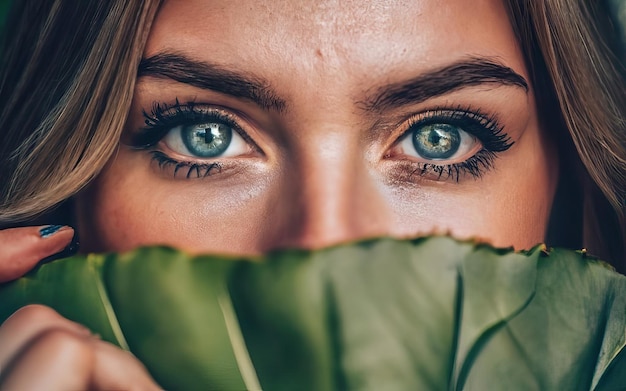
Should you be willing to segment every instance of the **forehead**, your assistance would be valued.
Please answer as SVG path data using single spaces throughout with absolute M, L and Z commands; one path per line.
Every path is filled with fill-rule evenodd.
M 167 0 L 162 7 L 152 28 L 144 56 L 150 56 L 160 52 L 180 52 L 201 60 L 245 71 L 252 71 L 278 83 L 290 83 L 298 75 L 306 74 L 309 81 L 323 83 L 332 78 L 335 82 L 359 82 L 364 79 L 399 79 L 416 76 L 422 70 L 432 69 L 469 56 L 475 56 L 495 58 L 525 76 L 524 64 L 502 0 L 415 0 L 401 1 L 293 0 Z

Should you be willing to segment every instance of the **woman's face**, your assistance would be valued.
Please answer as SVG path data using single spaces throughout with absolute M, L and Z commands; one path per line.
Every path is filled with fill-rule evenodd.
M 336 1 L 332 0 L 169 0 L 162 7 L 150 33 L 120 149 L 92 185 L 77 197 L 78 225 L 84 251 L 121 251 L 145 244 L 168 244 L 196 252 L 256 253 L 279 247 L 316 248 L 340 242 L 381 235 L 403 237 L 434 232 L 480 238 L 498 246 L 525 248 L 543 240 L 557 179 L 557 157 L 547 135 L 550 129 L 540 129 L 530 76 L 501 0 Z

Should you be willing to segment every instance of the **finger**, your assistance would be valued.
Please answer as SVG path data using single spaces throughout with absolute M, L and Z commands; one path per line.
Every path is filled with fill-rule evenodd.
M 74 231 L 71 227 L 54 225 L 56 226 L 23 227 L 0 230 L 0 283 L 9 281 L 18 278 L 34 267 L 39 261 L 61 251 L 70 244 L 74 235 Z
M 40 305 L 29 305 L 17 311 L 3 323 L 0 329 L 0 373 L 5 368 L 14 357 L 32 340 L 45 331 L 51 329 L 65 330 L 69 332 L 87 337 L 91 334 L 87 328 L 79 324 L 66 319 L 50 308 Z
M 91 389 L 102 390 L 123 389 L 156 390 L 160 389 L 154 382 L 144 367 L 132 354 L 123 351 L 108 343 L 95 339 L 85 327 L 62 317 L 52 309 L 39 305 L 31 305 L 21 309 L 7 319 L 0 329 L 0 378 L 2 382 L 0 389 L 49 389 L 54 390 L 53 386 L 61 390 L 74 389 Z M 66 365 L 74 365 L 73 355 L 81 356 L 80 360 L 93 360 L 88 369 L 70 366 L 60 369 L 58 373 L 46 371 L 41 372 L 37 367 L 44 358 L 54 361 L 56 356 L 51 350 L 59 350 Z M 77 339 L 89 341 L 90 355 L 75 346 Z M 28 379 L 25 373 L 30 371 L 30 376 L 39 377 L 44 380 Z M 83 369 L 91 372 L 87 378 L 81 373 Z M 59 376 L 63 378 L 51 380 L 50 376 Z M 77 371 L 71 376 L 64 372 Z M 70 346 L 65 348 L 64 342 Z
M 2 382 L 0 386 L 0 390 L 22 390 L 26 391 L 47 390 L 53 391 L 82 390 L 88 389 L 95 360 L 94 353 L 89 337 L 79 336 L 69 331 L 61 329 L 50 329 L 38 335 L 15 359 L 1 375 Z
M 109 343 L 99 340 L 94 340 L 95 350 L 95 358 L 94 371 L 92 375 L 92 389 L 101 390 L 118 390 L 127 389 L 151 391 L 162 390 L 153 380 L 145 368 L 131 353 L 124 351 Z

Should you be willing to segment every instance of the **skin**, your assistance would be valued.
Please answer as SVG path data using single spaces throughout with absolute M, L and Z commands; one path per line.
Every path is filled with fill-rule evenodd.
M 532 86 L 527 91 L 517 86 L 488 83 L 462 88 L 421 102 L 374 112 L 362 109 L 368 96 L 390 84 L 401 83 L 468 57 L 490 58 L 530 79 L 503 5 L 497 1 L 409 1 L 380 1 L 363 8 L 362 2 L 226 1 L 166 1 L 154 24 L 143 57 L 174 53 L 264 80 L 285 104 L 284 110 L 266 110 L 250 101 L 161 77 L 139 76 L 126 130 L 127 137 L 144 125 L 143 109 L 149 112 L 153 104 L 195 103 L 219 106 L 236 117 L 263 153 L 212 159 L 232 168 L 205 178 L 184 179 L 185 169 L 174 178 L 172 168 L 160 170 L 148 152 L 123 146 L 90 188 L 77 198 L 78 227 L 84 251 L 127 250 L 143 244 L 169 244 L 196 252 L 256 253 L 280 247 L 316 248 L 361 238 L 385 235 L 403 237 L 433 232 L 449 232 L 462 238 L 477 237 L 498 246 L 529 247 L 543 240 L 557 177 L 555 153 L 538 121 Z M 463 175 L 457 180 L 438 180 L 399 172 L 417 160 L 398 151 L 394 144 L 405 130 L 404 118 L 438 108 L 470 107 L 497 119 L 515 145 L 498 156 L 492 167 L 479 178 Z M 172 157 L 191 159 L 161 144 L 155 148 Z
M 402 237 L 434 232 L 449 232 L 459 237 L 477 237 L 498 246 L 526 248 L 543 241 L 558 175 L 558 158 L 547 130 L 539 125 L 532 84 L 493 82 L 474 84 L 399 106 L 365 109 L 372 95 L 428 74 L 469 58 L 486 58 L 514 71 L 528 82 L 530 77 L 501 1 L 440 0 L 351 2 L 347 1 L 232 1 L 170 0 L 164 3 L 150 33 L 144 56 L 147 60 L 161 53 L 174 53 L 262 81 L 283 104 L 280 108 L 265 108 L 253 101 L 155 75 L 140 75 L 119 151 L 90 186 L 75 198 L 77 223 L 83 251 L 121 251 L 145 244 L 169 244 L 194 252 L 256 253 L 285 246 L 315 248 L 368 237 L 386 235 Z M 43 306 L 26 306 L 0 326 L 0 389 L 159 389 L 136 359 L 91 335 L 89 331 Z M 149 112 L 155 102 L 172 105 L 177 101 L 217 107 L 235 117 L 256 145 L 233 155 L 197 163 L 220 162 L 222 170 L 202 179 L 174 175 L 172 166 L 161 169 L 151 156 L 153 149 L 177 159 L 189 159 L 162 142 L 147 151 L 127 146 L 144 123 L 143 110 Z M 477 177 L 467 174 L 454 178 L 415 174 L 426 160 L 413 155 L 408 144 L 399 141 L 407 130 L 407 119 L 440 109 L 470 108 L 496 120 L 514 144 L 495 158 L 490 168 Z M 63 249 L 74 234 L 68 227 L 47 238 L 38 237 L 39 226 L 0 231 L 0 283 L 19 277 L 42 259 Z M 483 147 L 474 141 L 468 150 L 446 163 L 462 164 Z
M 48 390 L 52 391 L 75 390 L 159 390 L 158 385 L 153 381 L 143 365 L 130 354 L 94 336 L 86 327 L 66 319 L 51 309 L 41 305 L 30 305 L 20 309 L 0 326 L 0 390 Z M 50 236 L 42 237 L 38 233 L 43 226 L 0 230 L 0 241 L 3 245 L 0 254 L 0 284 L 18 278 L 32 268 L 40 260 L 58 252 L 70 244 L 74 231 L 66 226 Z
M 38 231 L 47 226 L 40 226 L 38 227 L 27 227 L 6 229 L 0 231 L 0 238 L 3 245 L 0 249 L 0 283 L 18 278 L 27 272 L 41 260 L 53 254 L 58 253 L 70 244 L 75 231 L 69 227 L 63 227 L 51 236 L 42 238 Z

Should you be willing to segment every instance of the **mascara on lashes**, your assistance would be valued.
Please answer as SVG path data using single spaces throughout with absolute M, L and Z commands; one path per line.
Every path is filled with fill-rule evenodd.
M 139 132 L 131 136 L 130 147 L 140 150 L 149 150 L 154 146 L 174 128 L 180 126 L 195 125 L 212 121 L 222 122 L 241 134 L 249 143 L 254 144 L 249 137 L 232 119 L 216 110 L 207 111 L 198 109 L 196 104 L 192 102 L 181 105 L 177 99 L 175 104 L 171 106 L 165 104 L 155 103 L 150 114 L 143 110 L 143 115 L 145 119 L 145 127 L 139 130 Z M 201 178 L 222 172 L 223 166 L 220 162 L 209 162 L 203 163 L 191 161 L 177 160 L 158 150 L 150 151 L 152 161 L 155 161 L 160 169 L 172 168 L 174 178 L 180 173 L 184 173 L 185 178 Z
M 407 177 L 411 180 L 416 176 L 423 177 L 427 175 L 435 176 L 437 180 L 453 178 L 458 183 L 462 175 L 468 174 L 475 178 L 480 178 L 487 171 L 492 168 L 498 154 L 509 149 L 514 143 L 499 124 L 496 118 L 487 116 L 478 110 L 468 108 L 464 109 L 458 107 L 454 109 L 436 109 L 416 116 L 409 120 L 408 130 L 397 140 L 401 140 L 409 135 L 417 127 L 440 123 L 453 125 L 467 132 L 481 142 L 482 148 L 472 156 L 462 162 L 447 164 L 442 164 L 422 162 L 412 162 L 413 168 L 408 169 Z
M 147 149 L 152 147 L 158 143 L 171 129 L 178 126 L 195 125 L 211 121 L 222 122 L 241 134 L 246 141 L 251 142 L 250 137 L 228 116 L 215 109 L 208 110 L 202 109 L 198 109 L 198 105 L 193 102 L 189 102 L 185 104 L 180 104 L 177 98 L 175 105 L 170 105 L 158 103 L 154 103 L 150 114 L 144 110 L 142 112 L 144 118 L 145 126 L 130 137 L 130 146 L 137 149 Z
M 441 123 L 456 126 L 470 134 L 481 142 L 482 148 L 474 155 L 462 162 L 450 164 L 443 164 L 415 162 L 409 176 L 436 175 L 438 180 L 445 176 L 445 179 L 452 178 L 458 182 L 461 176 L 466 173 L 476 178 L 481 177 L 485 171 L 491 169 L 498 153 L 508 150 L 514 143 L 499 124 L 495 117 L 486 116 L 479 110 L 458 107 L 454 109 L 440 108 L 416 115 L 410 120 L 408 128 L 398 139 L 398 141 L 409 135 L 416 126 Z M 177 99 L 175 104 L 171 106 L 164 104 L 155 103 L 150 114 L 143 110 L 146 126 L 137 133 L 131 137 L 131 146 L 137 149 L 149 149 L 155 145 L 175 126 L 194 125 L 199 123 L 218 120 L 232 127 L 234 131 L 240 131 L 246 140 L 252 142 L 249 138 L 231 118 L 213 111 L 208 113 L 203 110 L 199 110 L 194 102 L 181 105 Z M 198 177 L 205 177 L 216 171 L 221 171 L 221 166 L 216 163 L 201 163 L 175 160 L 160 151 L 153 151 L 153 160 L 157 161 L 159 167 L 174 166 L 174 176 L 183 168 L 187 169 L 187 178 L 191 177 L 193 172 Z

